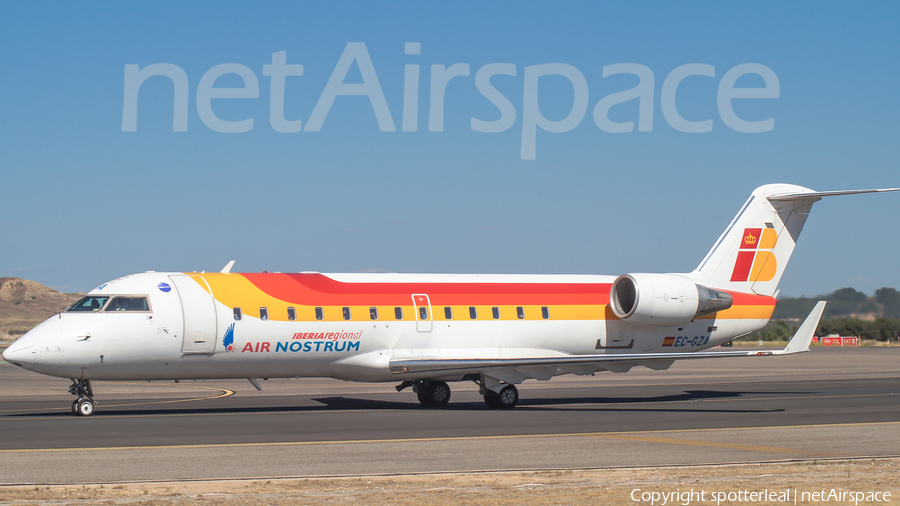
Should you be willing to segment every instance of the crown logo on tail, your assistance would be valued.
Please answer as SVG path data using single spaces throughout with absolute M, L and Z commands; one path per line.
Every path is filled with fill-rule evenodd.
M 772 250 L 775 246 L 777 239 L 777 235 L 773 229 L 747 228 L 742 235 L 740 250 L 737 255 L 731 279 L 732 282 L 745 282 L 768 281 L 774 278 L 777 271 L 777 260 Z M 756 242 L 760 241 L 759 248 Z

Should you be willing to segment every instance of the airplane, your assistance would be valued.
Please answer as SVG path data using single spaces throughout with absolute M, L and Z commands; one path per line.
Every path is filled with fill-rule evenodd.
M 512 409 L 520 399 L 516 386 L 527 379 L 548 380 L 560 374 L 593 375 L 598 371 L 627 372 L 636 365 L 663 371 L 680 359 L 786 355 L 807 351 L 826 302 L 819 301 L 783 351 L 708 351 L 762 328 L 770 319 L 776 303 L 778 285 L 812 205 L 823 197 L 891 191 L 899 188 L 821 192 L 790 184 L 769 184 L 756 189 L 694 271 L 683 273 L 626 273 L 619 276 L 583 275 L 524 275 L 253 273 L 231 273 L 234 260 L 218 273 L 149 272 L 127 276 L 100 285 L 65 310 L 20 337 L 2 354 L 4 361 L 38 373 L 71 379 L 72 413 L 89 417 L 95 406 L 92 380 L 132 380 L 247 379 L 259 390 L 258 378 L 328 377 L 361 382 L 398 382 L 398 392 L 411 386 L 422 406 L 446 406 L 451 394 L 448 382 L 475 381 L 488 408 Z

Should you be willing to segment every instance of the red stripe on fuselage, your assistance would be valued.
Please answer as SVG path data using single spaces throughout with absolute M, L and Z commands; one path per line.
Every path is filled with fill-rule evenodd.
M 410 294 L 428 294 L 432 305 L 604 305 L 609 303 L 610 283 L 395 283 L 344 283 L 320 274 L 240 273 L 265 294 L 292 304 L 321 306 L 338 305 L 407 305 L 411 303 Z
M 732 296 L 733 302 L 733 306 L 758 305 L 769 305 L 774 306 L 778 300 L 773 297 L 747 293 L 726 291 L 728 293 Z

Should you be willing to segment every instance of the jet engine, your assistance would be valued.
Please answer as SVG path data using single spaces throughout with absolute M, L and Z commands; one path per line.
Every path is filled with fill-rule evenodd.
M 690 322 L 695 317 L 727 309 L 733 305 L 732 296 L 726 292 L 698 285 L 685 276 L 674 274 L 654 274 L 638 273 L 619 276 L 611 286 L 610 301 L 613 312 L 620 319 L 635 323 L 655 325 L 677 325 Z

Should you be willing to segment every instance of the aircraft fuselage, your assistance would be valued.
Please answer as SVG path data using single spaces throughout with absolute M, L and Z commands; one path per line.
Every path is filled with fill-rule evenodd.
M 95 311 L 66 311 L 30 331 L 32 360 L 19 360 L 22 366 L 44 374 L 70 378 L 118 380 L 309 377 L 331 377 L 360 381 L 399 381 L 434 375 L 391 372 L 390 359 L 409 357 L 472 357 L 489 358 L 628 353 L 693 352 L 713 347 L 764 326 L 774 308 L 774 298 L 734 293 L 735 303 L 729 309 L 671 326 L 637 325 L 617 318 L 608 307 L 613 276 L 495 276 L 352 274 L 343 275 L 260 273 L 144 273 L 112 281 L 90 292 L 88 296 L 107 297 L 106 306 Z M 116 296 L 147 297 L 146 310 L 117 310 L 110 307 Z M 451 373 L 440 376 L 445 381 L 459 380 L 463 374 Z M 594 369 L 621 370 L 621 365 Z

